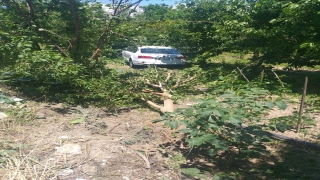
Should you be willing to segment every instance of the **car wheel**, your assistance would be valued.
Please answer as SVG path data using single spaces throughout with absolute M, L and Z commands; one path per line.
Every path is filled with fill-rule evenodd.
M 136 66 L 136 64 L 135 66 L 130 58 L 129 62 L 129 66 L 132 68 L 135 68 Z

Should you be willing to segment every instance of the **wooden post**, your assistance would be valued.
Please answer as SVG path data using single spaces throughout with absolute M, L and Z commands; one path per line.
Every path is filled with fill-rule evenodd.
M 302 120 L 301 120 L 304 104 L 305 99 L 307 88 L 308 78 L 306 75 L 304 85 L 303 92 L 300 105 L 299 116 L 297 125 L 296 130 L 297 133 L 301 132 L 300 131 L 301 126 L 302 122 Z

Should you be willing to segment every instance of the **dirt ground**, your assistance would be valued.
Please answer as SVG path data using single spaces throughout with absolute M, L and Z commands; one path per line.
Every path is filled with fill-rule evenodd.
M 153 124 L 152 121 L 160 117 L 159 113 L 144 109 L 125 110 L 116 115 L 108 113 L 102 109 L 93 108 L 71 107 L 67 107 L 62 104 L 54 104 L 29 102 L 15 108 L 15 116 L 20 113 L 24 112 L 23 117 L 27 124 L 22 126 L 15 124 L 13 120 L 10 116 L 2 120 L 1 130 L 2 142 L 9 141 L 19 146 L 15 155 L 16 157 L 9 161 L 0 173 L 1 179 L 60 179 L 67 180 L 76 179 L 80 180 L 87 179 L 101 180 L 110 179 L 123 179 L 127 180 L 142 179 L 181 179 L 181 175 L 169 168 L 167 160 L 163 158 L 163 154 L 168 154 L 165 149 L 160 149 L 158 145 L 173 140 L 168 129 L 162 127 L 161 123 Z
M 307 116 L 311 118 L 314 118 L 314 125 L 302 125 L 301 128 L 300 133 L 296 133 L 296 127 L 295 127 L 284 132 L 278 131 L 279 130 L 272 131 L 270 132 L 274 133 L 291 138 L 302 141 L 304 141 L 317 144 L 320 146 L 320 113 L 318 112 L 309 113 L 304 111 L 302 115 Z M 288 103 L 286 109 L 284 110 L 280 110 L 276 107 L 272 109 L 269 113 L 264 119 L 266 121 L 270 121 L 270 119 L 277 118 L 286 117 L 290 117 L 290 121 L 294 122 L 298 122 L 298 114 L 300 106 L 298 103 Z M 296 112 L 295 116 L 294 112 Z M 305 124 L 304 121 L 303 124 Z
M 0 121 L 0 149 L 12 149 L 12 152 L 0 152 L 1 156 L 5 156 L 10 160 L 0 166 L 0 179 L 47 179 L 70 180 L 101 180 L 112 179 L 117 180 L 164 179 L 191 179 L 180 174 L 174 167 L 180 165 L 175 161 L 169 161 L 175 153 L 161 146 L 167 142 L 178 142 L 179 139 L 172 136 L 173 131 L 163 127 L 161 123 L 155 124 L 151 122 L 160 117 L 160 113 L 146 109 L 130 109 L 122 110 L 117 114 L 110 114 L 105 109 L 93 108 L 72 107 L 61 104 L 40 103 L 31 101 L 13 106 L 0 103 L 0 109 L 5 109 L 12 114 Z M 276 133 L 290 137 L 314 142 L 315 136 L 319 136 L 320 118 L 316 116 L 317 126 L 308 127 L 309 134 L 297 134 L 293 130 L 282 133 L 275 131 Z M 285 111 L 275 109 L 270 112 L 266 119 L 289 115 L 298 108 L 291 103 Z M 23 121 L 24 125 L 18 124 L 17 120 Z

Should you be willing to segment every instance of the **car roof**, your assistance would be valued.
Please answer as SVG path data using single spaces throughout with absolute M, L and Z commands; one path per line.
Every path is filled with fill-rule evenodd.
M 172 49 L 172 47 L 162 46 L 142 46 L 139 48 L 155 48 L 168 49 Z

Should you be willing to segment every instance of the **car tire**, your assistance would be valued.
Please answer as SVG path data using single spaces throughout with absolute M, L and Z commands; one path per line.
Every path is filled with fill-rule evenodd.
M 129 62 L 129 66 L 132 68 L 135 68 L 136 66 L 136 64 L 135 66 L 130 58 Z

